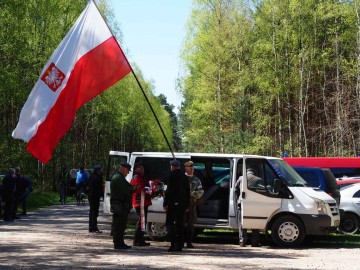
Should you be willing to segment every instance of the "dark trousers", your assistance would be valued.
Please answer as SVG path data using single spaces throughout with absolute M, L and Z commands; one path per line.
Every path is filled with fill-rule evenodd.
M 193 236 L 194 232 L 194 223 L 196 222 L 197 216 L 196 207 L 197 206 L 193 205 L 189 207 L 189 211 L 185 214 L 186 218 L 186 227 L 187 225 L 186 232 L 186 241 L 188 244 L 192 243 Z
M 144 231 L 141 230 L 141 222 L 140 207 L 136 207 L 135 209 L 137 214 L 137 221 L 135 231 L 134 239 L 134 243 L 143 243 L 145 242 L 144 237 Z M 148 208 L 146 205 L 144 208 L 144 214 L 145 224 L 146 226 L 147 218 Z
M 27 188 L 20 197 L 20 201 L 22 205 L 22 213 L 25 214 L 27 213 L 27 198 L 32 191 L 32 189 L 28 188 Z
M 65 183 L 61 183 L 60 186 L 60 203 L 62 204 L 66 204 L 67 190 L 67 184 Z
M 175 248 L 182 248 L 184 243 L 184 224 L 185 208 L 181 206 L 169 206 L 167 210 L 166 217 L 166 225 L 169 235 L 169 239 L 171 243 L 171 246 Z
M 4 206 L 4 220 L 10 221 L 8 220 L 14 220 L 15 218 L 16 212 L 17 206 L 16 208 L 15 203 L 17 203 L 17 199 L 16 201 L 13 197 L 6 197 L 4 201 L 5 205 Z
M 89 231 L 94 230 L 98 230 L 97 223 L 98 213 L 99 215 L 100 198 L 93 198 L 89 197 L 90 210 L 89 215 Z
M 124 244 L 124 235 L 127 224 L 127 220 L 129 212 L 129 210 L 124 210 L 122 213 L 118 214 L 113 213 L 112 227 L 113 237 L 113 241 L 114 245 L 120 245 Z

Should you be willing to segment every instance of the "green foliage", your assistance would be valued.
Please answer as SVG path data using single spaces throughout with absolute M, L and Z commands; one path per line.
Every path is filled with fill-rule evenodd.
M 187 34 L 182 53 L 184 69 L 181 79 L 180 87 L 185 99 L 181 109 L 180 119 L 185 149 L 190 151 L 245 152 L 278 156 L 287 151 L 290 155 L 311 156 L 354 156 L 360 149 L 360 63 L 359 59 L 360 38 L 359 1 L 271 0 L 252 1 L 232 0 L 199 0 L 193 2 L 192 11 L 187 27 Z
M 51 206 L 59 203 L 59 193 L 51 192 L 37 192 L 35 191 L 30 193 L 27 199 L 27 211 L 31 211 Z

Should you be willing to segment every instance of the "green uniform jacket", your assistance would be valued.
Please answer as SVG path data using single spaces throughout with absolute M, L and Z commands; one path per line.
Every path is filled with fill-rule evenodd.
M 132 185 L 128 182 L 122 174 L 116 171 L 111 180 L 110 186 L 111 194 L 111 202 L 116 202 L 121 203 L 123 207 L 130 209 L 132 208 L 132 197 L 133 189 Z

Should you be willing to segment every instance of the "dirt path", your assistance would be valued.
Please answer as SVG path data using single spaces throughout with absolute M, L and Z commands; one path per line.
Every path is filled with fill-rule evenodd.
M 168 243 L 163 242 L 151 242 L 151 247 L 134 247 L 129 250 L 114 250 L 110 233 L 110 216 L 99 216 L 99 228 L 105 232 L 101 234 L 88 234 L 88 206 L 78 206 L 71 204 L 63 206 L 59 205 L 34 212 L 23 218 L 12 223 L 6 223 L 0 220 L 0 269 L 27 269 L 31 268 L 44 269 L 80 269 L 84 268 L 105 269 L 257 269 L 360 269 L 358 261 L 360 254 L 360 248 L 350 248 L 326 249 L 322 247 L 298 249 L 275 249 L 267 247 L 255 248 L 250 247 L 242 248 L 232 244 L 226 244 L 206 243 L 196 243 L 196 249 L 186 249 L 181 253 L 167 253 Z M 126 243 L 132 245 L 132 234 L 128 233 Z

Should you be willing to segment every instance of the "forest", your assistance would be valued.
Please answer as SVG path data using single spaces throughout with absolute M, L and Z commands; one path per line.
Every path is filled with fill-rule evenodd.
M 182 94 L 183 100 L 178 116 L 174 112 L 174 106 L 168 103 L 165 95 L 156 96 L 154 84 L 142 78 L 142 72 L 135 63 L 131 63 L 174 150 L 181 152 L 243 153 L 276 156 L 287 154 L 291 156 L 357 156 L 360 150 L 360 0 L 193 0 L 180 55 L 182 64 L 176 90 Z M 87 0 L 16 0 L 12 1 L 0 0 L 0 122 L 0 169 L 3 173 L 10 167 L 20 167 L 25 174 L 33 177 L 36 186 L 43 190 L 56 188 L 61 165 L 66 164 L 69 169 L 83 165 L 90 169 L 93 163 L 106 164 L 109 150 L 127 151 L 170 151 L 147 103 L 132 73 L 80 109 L 70 129 L 57 146 L 49 163 L 41 164 L 26 151 L 26 143 L 12 138 L 11 134 L 17 123 L 20 112 L 44 65 L 86 5 Z M 96 3 L 126 54 L 131 48 L 122 47 L 124 38 L 118 23 L 115 19 L 112 9 L 107 0 L 100 0 Z
M 180 116 L 180 121 L 184 148 L 188 151 L 196 151 L 244 153 L 252 153 L 275 156 L 281 156 L 285 153 L 290 156 L 355 156 L 359 153 L 360 109 L 360 33 L 359 0 L 328 0 L 199 0 L 193 2 L 192 11 L 187 24 L 187 32 L 181 56 L 183 67 L 179 88 L 183 94 L 184 102 Z

